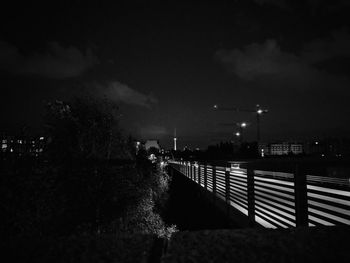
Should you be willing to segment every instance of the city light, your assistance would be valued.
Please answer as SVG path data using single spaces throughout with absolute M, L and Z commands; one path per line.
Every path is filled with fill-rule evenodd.
M 256 117 L 257 129 L 257 140 L 259 143 L 260 139 L 260 119 L 263 114 L 268 113 L 268 110 L 266 109 L 262 109 L 258 103 L 255 108 L 256 109 L 245 109 L 234 107 L 217 107 L 219 106 L 215 104 L 213 107 L 215 109 L 213 110 L 224 111 L 240 112 L 255 113 Z M 247 127 L 245 126 L 247 125 L 242 123 L 242 126 L 239 127 L 243 128 Z
M 241 135 L 240 132 L 236 132 L 235 135 L 238 137 Z

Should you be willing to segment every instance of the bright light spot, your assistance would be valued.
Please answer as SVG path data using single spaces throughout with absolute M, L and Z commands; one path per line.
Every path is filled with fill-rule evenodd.
M 238 137 L 241 135 L 239 134 L 241 133 L 237 132 L 234 134 Z
M 218 105 L 216 103 L 213 107 L 214 109 L 218 109 Z
M 12 147 L 10 150 L 11 154 L 13 151 Z
M 320 156 L 324 157 L 326 155 L 323 154 Z
M 241 124 L 241 128 L 242 126 L 243 128 L 247 126 L 248 125 L 244 122 L 242 122 Z
M 148 158 L 150 160 L 153 162 L 157 161 L 156 160 L 156 158 L 155 154 L 150 154 Z
M 257 111 L 258 114 L 262 114 L 263 112 L 263 110 L 259 109 Z
M 261 149 L 261 157 L 264 157 L 265 153 L 264 154 L 264 149 Z
M 317 141 L 314 143 L 317 145 L 320 143 Z
M 44 140 L 44 137 L 41 137 L 38 139 L 43 140 Z

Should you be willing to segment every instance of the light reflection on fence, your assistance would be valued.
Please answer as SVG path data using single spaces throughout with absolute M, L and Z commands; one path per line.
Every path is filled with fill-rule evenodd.
M 260 170 L 249 167 L 242 168 L 238 165 L 232 164 L 227 167 L 201 163 L 181 162 L 172 161 L 170 165 L 175 169 L 240 212 L 244 215 L 249 217 L 254 222 L 268 228 L 285 228 L 299 226 L 336 225 L 342 224 L 350 225 L 350 183 L 348 179 L 332 178 L 303 174 L 298 172 L 290 173 Z

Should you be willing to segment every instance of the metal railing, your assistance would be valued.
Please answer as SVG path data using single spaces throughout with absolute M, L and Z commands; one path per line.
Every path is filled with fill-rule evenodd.
M 173 161 L 169 164 L 175 169 L 244 215 L 248 217 L 249 221 L 256 223 L 268 228 L 284 228 L 300 226 L 335 225 L 350 225 L 350 181 L 347 179 L 326 177 L 310 175 L 298 169 L 292 172 L 283 172 L 269 171 L 265 169 L 259 169 L 252 164 L 248 163 L 236 163 L 232 162 L 226 165 L 218 165 L 194 162 L 183 162 Z

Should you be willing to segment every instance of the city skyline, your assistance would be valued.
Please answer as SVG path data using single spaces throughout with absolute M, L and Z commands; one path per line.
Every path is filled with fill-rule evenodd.
M 122 115 L 121 126 L 125 132 L 141 139 L 159 139 L 166 149 L 173 145 L 174 128 L 177 128 L 177 145 L 180 149 L 187 145 L 193 148 L 206 146 L 218 142 L 233 139 L 238 130 L 234 127 L 221 127 L 219 123 L 242 122 L 252 123 L 244 131 L 244 138 L 252 142 L 256 137 L 256 116 L 250 113 L 236 112 L 218 112 L 212 109 L 214 104 L 250 109 L 259 104 L 270 111 L 261 118 L 261 140 L 305 140 L 324 137 L 349 137 L 350 128 L 348 103 L 350 96 L 350 23 L 347 18 L 350 5 L 345 1 L 335 1 L 327 5 L 322 1 L 306 1 L 298 3 L 294 1 L 252 1 L 223 1 L 215 4 L 165 1 L 139 5 L 122 2 L 110 4 L 88 4 L 80 1 L 58 2 L 53 9 L 50 4 L 28 4 L 20 7 L 8 4 L 1 19 L 0 42 L 0 84 L 2 95 L 0 132 L 12 134 L 27 124 L 33 132 L 40 133 L 45 102 L 55 100 L 68 100 L 74 96 L 106 96 L 118 104 Z

